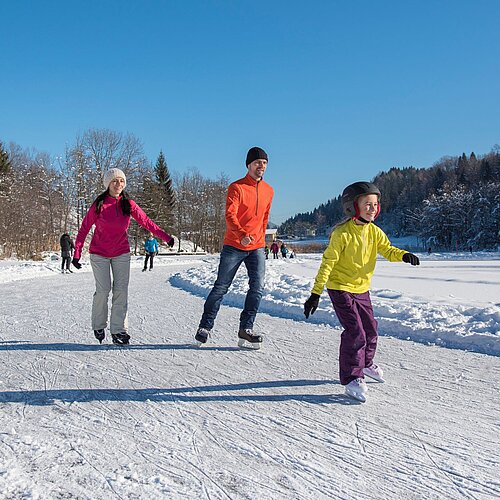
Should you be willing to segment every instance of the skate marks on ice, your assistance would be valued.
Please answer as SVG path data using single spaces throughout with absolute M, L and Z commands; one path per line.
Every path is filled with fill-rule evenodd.
M 268 381 L 262 382 L 206 386 L 196 386 L 169 388 L 155 388 L 133 389 L 122 388 L 78 389 L 53 389 L 53 382 L 48 388 L 45 376 L 41 374 L 44 381 L 45 388 L 41 390 L 0 391 L 0 403 L 19 403 L 36 406 L 51 405 L 55 402 L 67 403 L 103 401 L 138 402 L 169 402 L 173 400 L 185 402 L 233 402 L 244 401 L 253 402 L 283 402 L 296 400 L 302 402 L 312 404 L 328 404 L 345 401 L 349 405 L 350 398 L 336 398 L 331 395 L 313 395 L 306 389 L 313 387 L 338 384 L 338 381 L 298 380 Z M 306 392 L 277 394 L 275 388 L 296 388 L 305 388 Z M 263 394 L 262 390 L 270 389 L 269 394 Z M 254 393 L 260 389 L 260 393 Z
M 499 376 L 493 357 L 381 338 L 378 362 L 386 369 L 387 384 L 369 384 L 367 404 L 338 405 L 343 389 L 336 381 L 339 329 L 260 314 L 255 328 L 269 333 L 259 353 L 243 352 L 236 347 L 239 310 L 222 306 L 216 329 L 216 342 L 210 351 L 182 347 L 192 340 L 203 300 L 169 286 L 159 274 L 141 285 L 132 281 L 130 322 L 133 326 L 131 347 L 121 348 L 101 346 L 73 350 L 66 344 L 95 342 L 86 327 L 89 311 L 80 306 L 91 297 L 91 287 L 81 293 L 69 284 L 51 294 L 33 283 L 31 292 L 48 297 L 29 321 L 23 309 L 10 307 L 9 294 L 2 294 L 2 318 L 9 312 L 9 329 L 2 329 L 1 340 L 13 339 L 11 346 L 33 343 L 34 349 L 0 348 L 2 367 L 0 392 L 12 401 L 0 401 L 3 427 L 0 431 L 0 490 L 13 498 L 139 498 L 258 498 L 266 499 L 379 498 L 492 498 L 500 495 L 498 480 L 498 414 L 494 388 Z M 65 291 L 74 303 L 65 311 L 44 312 Z M 173 344 L 174 348 L 141 348 L 141 344 L 152 346 Z M 150 295 L 151 286 L 160 292 Z

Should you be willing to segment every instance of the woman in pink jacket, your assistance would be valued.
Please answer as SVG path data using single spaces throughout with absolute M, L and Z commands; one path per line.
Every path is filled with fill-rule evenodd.
M 92 327 L 95 337 L 101 343 L 105 337 L 108 315 L 108 299 L 110 291 L 113 290 L 110 323 L 110 331 L 113 343 L 121 345 L 129 343 L 127 312 L 128 308 L 128 289 L 130 270 L 130 248 L 127 231 L 132 217 L 143 227 L 172 247 L 174 243 L 173 237 L 159 228 L 125 192 L 126 180 L 125 174 L 119 168 L 113 168 L 104 174 L 103 182 L 106 191 L 98 196 L 86 214 L 76 238 L 73 263 L 77 270 L 81 268 L 80 259 L 86 236 L 94 224 L 94 232 L 89 248 L 90 260 L 95 280 L 96 290 L 93 297 L 92 312 Z M 110 269 L 113 275 L 112 283 Z

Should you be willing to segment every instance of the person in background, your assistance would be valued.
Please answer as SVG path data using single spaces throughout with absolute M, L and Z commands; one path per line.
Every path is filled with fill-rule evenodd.
M 378 334 L 369 292 L 370 284 L 375 267 L 378 253 L 391 262 L 403 261 L 414 266 L 419 265 L 419 258 L 411 253 L 393 246 L 383 231 L 373 223 L 380 211 L 380 190 L 371 182 L 357 182 L 345 188 L 341 198 L 342 206 L 347 219 L 335 227 L 331 234 L 329 243 L 324 253 L 311 294 L 303 306 L 306 319 L 316 311 L 325 283 L 336 314 L 344 330 L 341 337 L 339 367 L 341 384 L 345 386 L 345 394 L 363 402 L 366 401 L 367 386 L 363 377 L 367 376 L 379 382 L 384 382 L 382 368 L 374 363 Z
M 270 251 L 269 247 L 267 244 L 265 247 L 265 259 L 268 260 L 269 255 Z
M 174 243 L 174 238 L 159 228 L 129 196 L 125 191 L 126 179 L 124 172 L 117 168 L 112 168 L 104 174 L 103 181 L 105 191 L 96 198 L 83 220 L 76 239 L 73 264 L 77 269 L 81 268 L 80 260 L 86 237 L 91 228 L 95 226 L 94 233 L 89 247 L 90 259 L 96 287 L 92 305 L 92 328 L 97 341 L 104 341 L 108 318 L 108 296 L 112 290 L 112 300 L 110 320 L 110 331 L 113 343 L 121 345 L 128 344 L 130 339 L 128 332 L 128 290 L 130 271 L 130 247 L 128 239 L 128 230 L 131 216 L 142 226 L 172 247 Z
M 271 245 L 270 249 L 273 254 L 273 259 L 278 259 L 279 247 L 277 242 L 275 240 Z
M 264 286 L 265 268 L 265 235 L 274 191 L 272 187 L 262 179 L 268 163 L 268 156 L 264 150 L 258 147 L 252 147 L 247 154 L 246 161 L 247 173 L 245 177 L 230 184 L 226 200 L 226 231 L 216 281 L 206 300 L 203 313 L 195 338 L 200 346 L 206 343 L 210 335 L 224 295 L 226 294 L 241 264 L 244 263 L 249 276 L 249 289 L 247 293 L 243 310 L 240 316 L 238 336 L 240 347 L 260 348 L 263 336 L 253 333 L 254 321 L 259 308 Z
M 283 258 L 287 258 L 288 250 L 288 249 L 285 244 L 286 243 L 282 243 L 281 248 L 280 247 L 281 253 Z
M 145 252 L 145 258 L 143 272 L 147 270 L 148 260 L 149 258 L 150 265 L 149 270 L 152 271 L 153 267 L 153 262 L 154 256 L 158 254 L 159 247 L 157 241 L 152 233 L 149 233 L 149 235 L 145 242 L 144 246 Z
M 63 274 L 66 272 L 72 273 L 73 272 L 70 268 L 71 258 L 72 260 L 73 251 L 75 247 L 72 239 L 71 238 L 71 234 L 65 233 L 60 238 L 61 255 L 62 259 L 61 267 L 61 271 Z

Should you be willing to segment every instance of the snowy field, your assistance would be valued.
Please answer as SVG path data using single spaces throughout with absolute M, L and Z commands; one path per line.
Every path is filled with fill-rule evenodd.
M 498 396 L 500 377 L 500 260 L 499 254 L 459 255 L 422 255 L 421 267 L 379 261 L 372 285 L 372 297 L 381 335 L 376 361 L 385 368 L 386 384 L 369 383 L 368 401 L 363 405 L 345 397 L 337 379 L 340 330 L 325 292 L 317 313 L 306 322 L 301 311 L 320 262 L 320 255 L 268 262 L 266 292 L 255 328 L 266 336 L 260 352 L 237 349 L 238 312 L 245 292 L 246 276 L 242 269 L 221 308 L 211 344 L 201 349 L 191 346 L 205 297 L 214 280 L 218 256 L 157 257 L 154 272 L 141 273 L 142 259 L 133 259 L 130 292 L 130 347 L 96 344 L 89 326 L 93 280 L 88 263 L 71 275 L 58 273 L 58 261 L 32 262 L 0 261 L 0 499 L 314 499 L 331 498 L 354 499 L 487 499 L 500 497 L 500 416 Z

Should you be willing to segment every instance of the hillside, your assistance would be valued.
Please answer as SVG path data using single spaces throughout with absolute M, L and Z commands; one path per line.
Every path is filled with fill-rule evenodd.
M 500 244 L 500 148 L 496 147 L 493 151 L 481 157 L 474 154 L 442 158 L 430 168 L 398 167 L 379 173 L 372 181 L 381 189 L 381 213 L 376 223 L 393 237 L 416 236 L 420 239 L 422 248 L 432 247 L 441 250 L 467 249 L 471 247 L 475 250 L 496 249 Z M 303 236 L 313 234 L 324 235 L 329 233 L 332 226 L 343 218 L 339 192 L 338 197 L 320 205 L 311 212 L 298 214 L 284 222 L 279 229 L 280 234 Z

